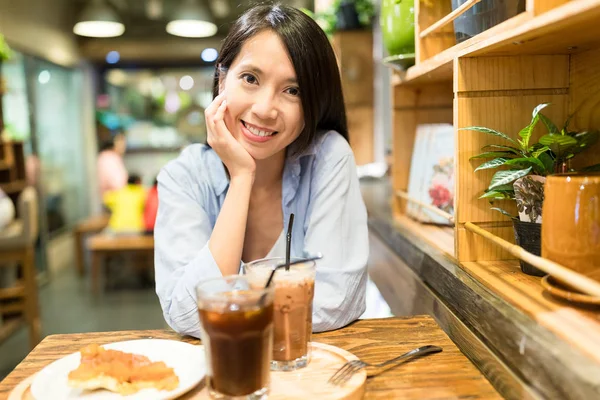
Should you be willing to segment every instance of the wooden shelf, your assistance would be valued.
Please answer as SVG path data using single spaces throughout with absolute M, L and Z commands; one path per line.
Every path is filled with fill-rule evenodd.
M 540 278 L 523 274 L 520 269 L 518 261 L 495 261 L 465 262 L 461 263 L 463 269 L 493 292 L 529 316 L 539 324 L 550 330 L 566 342 L 600 363 L 600 308 L 579 308 L 570 303 L 555 298 L 545 292 L 540 283 Z M 520 343 L 524 352 L 528 343 Z
M 453 60 L 459 55 L 470 48 L 482 42 L 487 42 L 503 32 L 509 31 L 531 19 L 531 15 L 527 13 L 522 13 L 489 29 L 476 36 L 447 49 L 436 55 L 408 69 L 404 78 L 401 83 L 407 85 L 414 85 L 431 83 L 445 81 L 451 81 L 453 77 Z
M 524 24 L 516 26 L 512 29 L 501 32 L 498 35 L 481 40 L 458 55 L 463 56 L 535 54 L 570 54 L 576 52 L 581 52 L 595 48 L 600 44 L 600 0 L 571 1 L 529 20 Z
M 421 223 L 405 215 L 395 215 L 395 221 L 403 227 L 410 231 L 416 236 L 421 238 L 433 246 L 440 249 L 443 253 L 452 258 L 455 258 L 454 241 L 454 228 L 452 227 L 432 224 L 427 224 Z
M 21 191 L 27 186 L 27 182 L 23 180 L 24 181 L 17 181 L 9 183 L 1 184 L 0 185 L 0 189 L 1 189 L 7 194 L 11 194 L 16 193 Z
M 569 54 L 582 52 L 598 46 L 600 42 L 600 0 L 591 1 L 572 1 L 540 15 L 534 18 L 530 12 L 525 12 L 489 29 L 474 37 L 445 50 L 438 54 L 408 69 L 403 79 L 397 80 L 394 84 L 417 85 L 452 80 L 454 58 L 460 57 L 527 54 Z

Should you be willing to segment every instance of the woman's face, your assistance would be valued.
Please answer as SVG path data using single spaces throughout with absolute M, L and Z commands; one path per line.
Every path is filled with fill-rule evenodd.
M 227 109 L 224 122 L 236 140 L 238 140 L 254 159 L 263 160 L 281 152 L 299 136 L 304 127 L 304 117 L 295 70 L 284 45 L 277 34 L 269 30 L 265 30 L 248 39 L 243 45 L 240 52 L 233 62 L 220 86 L 227 102 Z

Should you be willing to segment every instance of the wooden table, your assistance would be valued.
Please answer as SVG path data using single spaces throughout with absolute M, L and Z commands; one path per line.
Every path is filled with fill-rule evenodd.
M 443 352 L 403 364 L 380 375 L 367 379 L 365 399 L 497 399 L 501 398 L 491 385 L 429 316 L 414 316 L 416 317 L 361 320 L 339 330 L 313 335 L 313 341 L 334 345 L 351 352 L 364 361 L 378 363 L 422 345 L 433 344 L 443 348 Z M 91 343 L 105 344 L 118 341 L 147 338 L 157 338 L 179 340 L 195 344 L 200 343 L 196 338 L 182 337 L 171 331 L 165 330 L 150 330 L 56 335 L 47 336 L 0 384 L 0 398 L 5 398 L 17 384 L 53 361 L 74 352 Z
M 84 252 L 83 252 L 85 244 L 84 241 L 86 235 L 90 233 L 98 233 L 108 226 L 109 216 L 104 214 L 91 217 L 82 221 L 75 226 L 74 231 L 74 240 L 76 259 L 76 264 L 77 270 L 80 276 L 85 275 L 84 256 Z
M 152 235 L 118 235 L 96 234 L 88 239 L 87 246 L 91 253 L 92 261 L 92 269 L 91 273 L 92 283 L 92 291 L 97 294 L 100 292 L 102 267 L 103 267 L 106 256 L 118 252 L 135 252 L 148 253 L 152 254 L 154 250 L 154 240 Z

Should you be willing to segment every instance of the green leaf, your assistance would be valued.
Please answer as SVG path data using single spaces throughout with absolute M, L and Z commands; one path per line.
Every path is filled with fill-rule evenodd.
M 552 103 L 542 103 L 535 107 L 532 113 L 532 123 L 534 119 L 539 118 L 539 115 L 540 111 L 550 105 Z
M 470 157 L 470 160 L 475 159 L 485 159 L 501 157 L 506 158 L 514 158 L 515 154 L 508 152 L 487 152 L 474 156 Z
M 539 120 L 540 116 L 539 112 L 550 104 L 548 103 L 544 103 L 535 107 L 532 113 L 532 119 L 529 125 L 525 127 L 519 132 L 519 136 L 523 139 L 521 142 L 522 147 L 527 150 L 529 146 L 529 141 L 533 132 L 533 131 Z
M 547 146 L 543 146 L 543 147 L 537 149 L 532 152 L 532 156 L 536 158 L 539 158 L 541 154 L 546 152 L 551 149 Z
M 574 116 L 574 114 L 572 114 L 568 116 L 567 120 L 566 120 L 562 130 L 561 131 L 562 134 L 566 134 L 568 132 L 568 128 L 572 119 Z
M 549 133 L 554 134 L 560 134 L 560 132 L 557 127 L 549 118 L 544 115 L 540 113 L 539 116 L 540 120 L 543 122 L 547 129 Z
M 474 172 L 480 170 L 496 168 L 503 165 L 508 161 L 511 159 L 505 158 L 497 158 L 483 163 L 474 170 Z
M 585 131 L 583 132 L 579 132 L 572 136 L 577 142 L 577 144 L 572 150 L 575 155 L 590 147 L 595 144 L 598 140 L 600 136 L 600 132 L 596 131 Z
M 583 172 L 600 172 L 600 164 L 596 164 L 594 165 L 593 165 L 586 167 L 581 170 Z
M 532 157 L 525 158 L 518 158 L 506 161 L 504 165 L 515 165 L 521 168 L 525 168 L 525 167 L 529 166 L 535 169 L 539 173 L 544 173 L 546 170 L 545 166 L 538 158 Z
M 544 165 L 546 173 L 543 175 L 551 174 L 554 170 L 554 161 L 552 157 L 546 152 L 541 154 L 540 154 L 538 158 Z
M 577 144 L 577 140 L 569 135 L 548 134 L 540 137 L 539 143 L 549 147 L 558 159 L 562 159 L 570 148 Z
M 473 126 L 471 127 L 460 128 L 459 130 L 469 130 L 476 131 L 492 135 L 501 137 L 510 142 L 514 144 L 518 144 L 517 143 L 516 141 L 505 134 L 495 130 L 489 128 Z
M 483 147 L 482 146 L 482 150 L 491 150 L 496 149 L 508 151 L 513 153 L 516 155 L 521 155 L 521 150 L 515 147 L 503 145 L 490 144 Z
M 518 220 L 518 217 L 512 215 L 506 211 L 500 208 L 496 207 L 492 207 L 491 210 L 493 210 L 497 211 L 510 218 L 514 220 Z
M 0 36 L 0 61 L 6 61 L 10 59 L 12 55 L 12 52 L 5 40 L 3 35 L 1 33 Z
M 505 185 L 511 183 L 520 178 L 527 175 L 531 172 L 532 168 L 530 167 L 525 169 L 517 170 L 499 171 L 495 173 L 487 190 L 492 190 L 500 186 Z
M 514 192 L 514 189 L 513 184 L 505 184 L 507 185 L 502 185 L 495 188 L 494 190 L 497 191 Z
M 486 198 L 492 200 L 504 200 L 511 199 L 514 197 L 509 194 L 505 192 L 493 190 L 486 192 L 478 198 L 482 199 Z

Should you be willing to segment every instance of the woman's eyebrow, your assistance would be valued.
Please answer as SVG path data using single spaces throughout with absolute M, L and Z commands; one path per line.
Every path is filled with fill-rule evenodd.
M 259 67 L 249 63 L 245 63 L 247 64 L 241 64 L 240 67 L 242 69 L 249 70 L 257 74 L 258 75 L 264 75 L 264 71 L 262 71 Z M 298 83 L 296 78 L 294 77 L 290 77 L 284 80 L 287 83 L 291 83 L 296 84 Z

